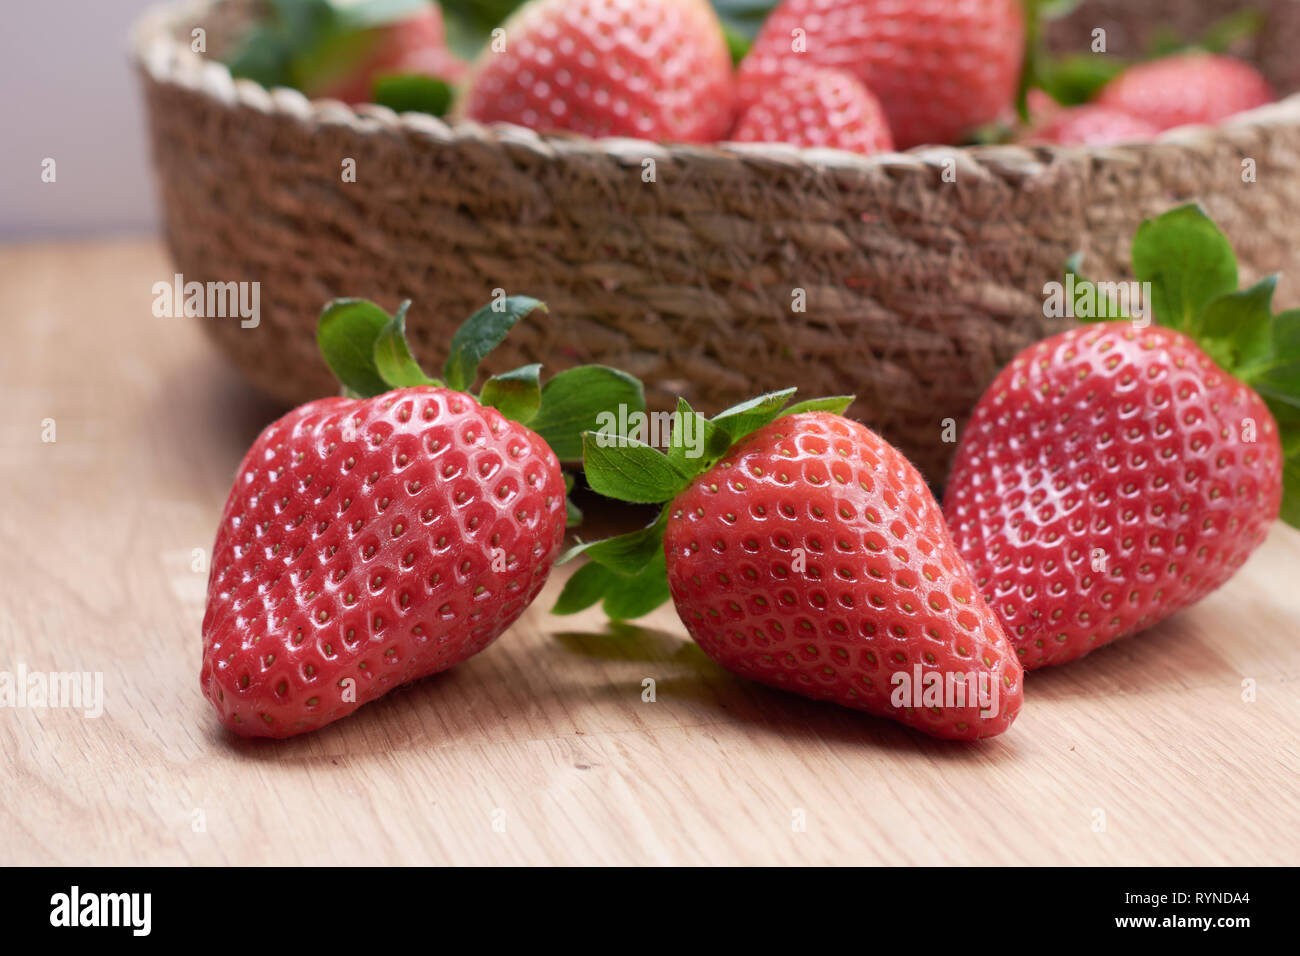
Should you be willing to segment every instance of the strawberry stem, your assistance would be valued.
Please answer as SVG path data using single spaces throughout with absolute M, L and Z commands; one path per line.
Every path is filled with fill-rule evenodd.
M 841 414 L 854 402 L 854 395 L 819 398 L 788 405 L 796 390 L 792 388 L 757 396 L 707 419 L 693 411 L 685 399 L 679 399 L 667 450 L 663 453 L 632 435 L 611 428 L 583 434 L 583 462 L 589 486 L 599 494 L 619 501 L 665 505 L 650 526 L 622 535 L 576 545 L 562 556 L 560 564 L 585 555 L 590 561 L 571 576 L 551 612 L 560 616 L 575 613 L 602 601 L 606 615 L 617 621 L 646 615 L 669 599 L 662 541 L 672 500 L 750 434 L 783 417 L 804 412 L 820 411 Z

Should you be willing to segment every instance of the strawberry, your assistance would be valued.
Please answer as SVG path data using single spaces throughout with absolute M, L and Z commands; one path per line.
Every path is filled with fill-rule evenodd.
M 778 78 L 826 66 L 853 72 L 881 102 L 898 148 L 904 149 L 927 143 L 956 143 L 976 127 L 996 121 L 1012 106 L 1024 50 L 1024 21 L 1019 0 L 953 0 L 941 3 L 930 0 L 784 0 L 765 22 L 737 75 L 737 96 L 742 110 L 759 100 Z
M 1026 669 L 1067 662 L 1150 626 L 1205 596 L 1228 580 L 1263 540 L 1282 503 L 1284 454 L 1300 454 L 1300 312 L 1272 317 L 1270 303 L 1276 276 L 1239 293 L 1235 259 L 1226 240 L 1196 206 L 1183 206 L 1141 226 L 1133 245 L 1133 273 L 1152 290 L 1148 309 L 1163 326 L 1113 320 L 1076 328 L 1030 347 L 1004 369 L 978 404 L 958 448 L 944 499 L 944 514 L 986 600 L 999 616 Z M 1287 520 L 1300 525 L 1300 469 L 1288 467 Z M 1081 279 L 1075 292 L 1094 295 L 1098 287 Z
M 1197 52 L 1175 55 L 1130 67 L 1104 86 L 1096 98 L 1098 104 L 1125 112 L 1163 130 L 1187 124 L 1214 124 L 1233 114 L 1273 102 L 1276 96 L 1267 80 L 1253 66 L 1228 56 Z
M 583 458 L 593 490 L 624 501 L 668 501 L 658 520 L 642 531 L 573 549 L 593 559 L 571 577 L 557 605 L 556 613 L 569 613 L 602 600 L 611 617 L 638 617 L 670 596 L 689 634 L 709 656 L 727 669 L 765 684 L 894 719 L 939 738 L 974 739 L 1004 733 L 1022 706 L 1021 667 L 952 542 L 924 480 L 901 453 L 865 427 L 838 414 L 852 398 L 816 400 L 782 411 L 793 390 L 762 397 L 705 421 L 682 402 L 667 457 L 627 436 L 587 435 Z
M 1059 110 L 1034 123 L 1022 141 L 1030 144 L 1039 143 L 1065 145 L 1107 145 L 1124 142 L 1135 142 L 1153 139 L 1160 132 L 1155 126 L 1142 119 L 1116 109 L 1095 104 L 1087 104 Z
M 474 66 L 463 106 L 464 115 L 482 122 L 508 122 L 542 131 L 570 131 L 595 137 L 624 136 L 660 141 L 709 142 L 723 138 L 732 122 L 732 68 L 730 54 L 716 15 L 705 0 L 533 0 L 506 21 L 503 45 L 489 44 Z
M 1031 122 L 1035 123 L 1047 120 L 1060 113 L 1065 107 L 1051 95 L 1041 88 L 1031 88 L 1026 91 L 1026 110 Z
M 341 379 L 362 398 L 325 398 L 299 407 L 264 429 L 241 463 L 216 536 L 203 625 L 202 689 L 226 727 L 242 736 L 286 737 L 322 727 L 406 682 L 445 670 L 485 648 L 519 617 L 544 585 L 563 540 L 566 518 L 565 484 L 556 455 L 543 437 L 520 423 L 542 416 L 535 365 L 488 381 L 481 402 L 466 392 L 481 357 L 521 317 L 541 304 L 518 296 L 479 312 L 453 340 L 446 385 L 427 378 L 411 358 L 404 339 L 405 306 L 392 318 L 372 303 L 343 299 L 326 308 L 319 327 L 322 350 Z M 600 370 L 572 370 L 549 384 L 546 392 L 600 392 Z M 570 440 L 551 427 L 556 443 Z
M 828 147 L 868 154 L 892 151 L 892 137 L 879 102 L 854 76 L 843 71 L 826 69 L 787 77 L 763 96 L 743 114 L 730 138 L 740 142 L 783 142 L 805 147 Z
M 469 66 L 449 51 L 446 42 L 445 29 L 440 8 L 434 3 L 407 18 L 362 31 L 352 36 L 347 55 L 330 64 L 329 69 L 304 85 L 309 96 L 337 99 L 350 104 L 375 102 L 376 84 L 387 77 L 410 76 L 430 77 L 453 83 L 461 81 Z

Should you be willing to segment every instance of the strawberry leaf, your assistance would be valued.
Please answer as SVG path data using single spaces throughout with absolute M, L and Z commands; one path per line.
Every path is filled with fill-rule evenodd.
M 317 341 L 323 357 L 333 373 L 348 390 L 362 397 L 371 397 L 391 390 L 375 364 L 376 343 L 391 321 L 390 316 L 375 303 L 361 299 L 337 299 L 325 306 L 318 322 Z
M 734 442 L 763 427 L 781 415 L 781 411 L 797 390 L 793 388 L 765 394 L 738 404 L 714 416 L 712 422 L 721 427 Z
M 540 364 L 531 364 L 491 378 L 485 383 L 480 396 L 481 403 L 497 408 L 506 417 L 526 426 L 536 415 L 541 403 Z
M 1257 8 L 1246 7 L 1229 14 L 1211 24 L 1196 41 L 1196 47 L 1212 52 L 1223 53 L 1242 41 L 1258 36 L 1266 25 L 1268 19 L 1264 12 Z
M 552 614 L 563 616 L 573 614 L 592 606 L 601 600 L 605 592 L 614 582 L 617 577 L 616 573 L 605 567 L 594 562 L 589 562 L 581 567 L 569 578 L 551 611 Z
M 373 92 L 373 102 L 387 107 L 397 113 L 416 112 L 442 117 L 448 113 L 453 99 L 452 87 L 445 81 L 435 77 L 419 74 L 397 74 L 377 78 Z
M 1300 358 L 1300 309 L 1291 309 L 1278 314 L 1274 321 L 1273 337 L 1275 351 L 1278 355 L 1296 358 Z
M 271 0 L 269 14 L 252 28 L 234 49 L 225 62 L 234 77 L 253 80 L 267 87 L 293 85 L 295 61 L 308 53 L 338 29 L 336 13 L 328 0 Z
M 661 547 L 654 557 L 641 572 L 634 576 L 614 575 L 604 591 L 603 610 L 609 618 L 616 621 L 635 619 L 649 613 L 669 600 L 671 596 L 667 580 L 666 557 Z
M 713 0 L 713 6 L 721 22 L 723 33 L 734 63 L 738 65 L 750 49 L 753 41 L 767 16 L 777 4 L 776 0 Z
M 1027 95 L 1030 88 L 1046 86 L 1048 73 L 1053 65 L 1044 38 L 1043 21 L 1065 16 L 1078 4 L 1078 0 L 1023 0 L 1024 12 L 1024 46 L 1021 73 L 1016 94 L 1016 108 L 1022 120 L 1028 120 Z
M 409 17 L 428 7 L 428 0 L 269 0 L 267 14 L 238 43 L 225 63 L 235 77 L 251 79 L 265 86 L 294 86 L 307 92 L 323 77 L 349 72 L 375 39 L 368 31 Z
M 341 28 L 348 31 L 369 29 L 406 19 L 421 12 L 429 7 L 431 0 L 326 0 L 333 9 Z
M 777 5 L 777 0 L 712 0 L 712 4 L 720 20 L 725 26 L 739 35 L 751 40 L 755 37 L 768 15 Z
M 585 555 L 591 560 L 621 574 L 634 575 L 642 571 L 658 552 L 662 550 L 667 516 L 665 509 L 651 526 L 631 532 L 598 541 L 578 544 L 563 555 L 558 563 L 565 563 L 581 555 Z
M 427 376 L 413 357 L 406 338 L 405 321 L 411 302 L 406 299 L 376 338 L 373 347 L 373 365 L 389 389 L 426 385 L 440 385 L 441 383 Z
M 644 387 L 638 379 L 621 371 L 599 365 L 590 365 L 570 369 L 560 373 L 544 385 L 541 395 L 541 405 L 535 417 L 528 423 L 530 428 L 542 437 L 562 461 L 580 461 L 583 451 L 583 432 L 614 431 L 620 418 L 645 411 Z
M 527 296 L 511 296 L 498 299 L 474 313 L 457 331 L 452 337 L 449 357 L 444 367 L 444 376 L 450 389 L 469 392 L 475 382 L 479 364 L 505 337 L 517 322 L 538 308 L 546 312 L 546 306 L 538 300 Z
M 685 487 L 689 479 L 670 464 L 668 458 L 651 447 L 629 437 L 606 433 L 588 432 L 583 434 L 583 458 L 587 482 L 597 493 L 616 500 L 634 503 L 661 503 L 670 500 Z
M 448 46 L 456 53 L 466 59 L 474 60 L 488 40 L 493 29 L 501 24 L 525 0 L 440 0 L 446 31 Z
M 1119 304 L 1116 283 L 1097 283 L 1082 276 L 1079 272 L 1083 255 L 1077 252 L 1067 260 L 1065 272 L 1065 294 L 1070 297 L 1071 315 L 1081 322 L 1106 321 L 1129 318 L 1124 308 Z
M 1278 279 L 1275 274 L 1247 289 L 1218 296 L 1206 305 L 1198 338 L 1200 346 L 1224 369 L 1248 381 L 1252 369 L 1261 367 L 1271 359 L 1273 348 L 1273 318 L 1271 302 Z
M 666 560 L 661 547 L 647 565 L 636 575 L 624 575 L 592 560 L 580 568 L 569 578 L 551 612 L 557 615 L 569 615 L 590 607 L 603 599 L 605 615 L 614 620 L 629 620 L 645 615 L 670 599 L 666 570 Z
M 1105 84 L 1109 82 L 1129 65 L 1128 61 L 1112 54 L 1080 53 L 1049 60 L 1040 60 L 1035 86 L 1041 89 L 1057 102 L 1065 106 L 1078 105 L 1091 101 Z
M 797 414 L 813 412 L 824 412 L 841 415 L 851 406 L 856 399 L 854 395 L 847 396 L 834 396 L 804 400 L 788 407 L 782 412 L 781 417 Z
M 679 398 L 667 454 L 670 464 L 683 475 L 692 478 L 704 471 L 726 452 L 731 443 L 731 438 L 725 430 L 693 410 L 685 398 Z
M 1278 425 L 1284 458 L 1289 458 L 1300 455 L 1300 407 L 1284 402 L 1266 398 L 1264 398 Z
M 1268 343 L 1253 345 L 1253 360 L 1233 371 L 1262 395 L 1277 412 L 1279 408 L 1290 411 L 1279 416 L 1279 425 L 1288 425 L 1294 416 L 1300 424 L 1300 397 L 1300 310 L 1289 310 L 1272 317 L 1268 330 Z
M 1291 526 L 1300 529 L 1300 458 L 1292 457 L 1285 462 L 1283 468 L 1283 498 L 1279 518 Z
M 1137 231 L 1132 248 L 1132 271 L 1140 282 L 1150 282 L 1154 320 L 1163 325 L 1197 337 L 1206 305 L 1216 297 L 1235 292 L 1238 286 L 1237 262 L 1229 241 L 1197 204 L 1186 204 L 1143 222 Z

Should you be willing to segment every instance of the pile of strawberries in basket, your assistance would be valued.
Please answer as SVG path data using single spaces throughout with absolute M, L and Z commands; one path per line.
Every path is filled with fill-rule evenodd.
M 536 130 L 678 143 L 777 142 L 870 154 L 931 144 L 963 144 L 977 138 L 1063 144 L 1101 144 L 1146 140 L 1175 125 L 1210 124 L 1275 99 L 1264 76 L 1244 61 L 1208 51 L 1186 51 L 1126 66 L 1105 51 L 1089 54 L 1114 75 L 1083 103 L 1061 103 L 1037 84 L 1044 60 L 1032 54 L 1039 30 L 1031 28 L 1044 5 L 1034 0 L 793 0 L 738 5 L 765 14 L 752 39 L 720 19 L 716 7 L 729 10 L 737 4 L 704 0 L 507 0 L 478 4 L 395 0 L 278 0 L 312 29 L 280 25 L 279 74 L 268 73 L 265 34 L 231 64 L 241 75 L 293 84 L 312 96 L 423 111 L 486 123 L 506 122 Z M 449 33 L 462 37 L 466 15 L 481 29 L 502 17 L 487 35 L 456 45 L 474 59 L 461 58 L 448 46 Z

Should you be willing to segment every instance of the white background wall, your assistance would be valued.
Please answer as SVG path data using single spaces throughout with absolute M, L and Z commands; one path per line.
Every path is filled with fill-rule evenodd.
M 137 80 L 126 59 L 126 37 L 134 16 L 157 0 L 1 0 L 0 5 L 0 242 L 66 236 L 138 233 L 153 229 L 155 204 Z M 51 185 L 41 182 L 41 162 L 48 156 L 57 162 L 57 182 Z

